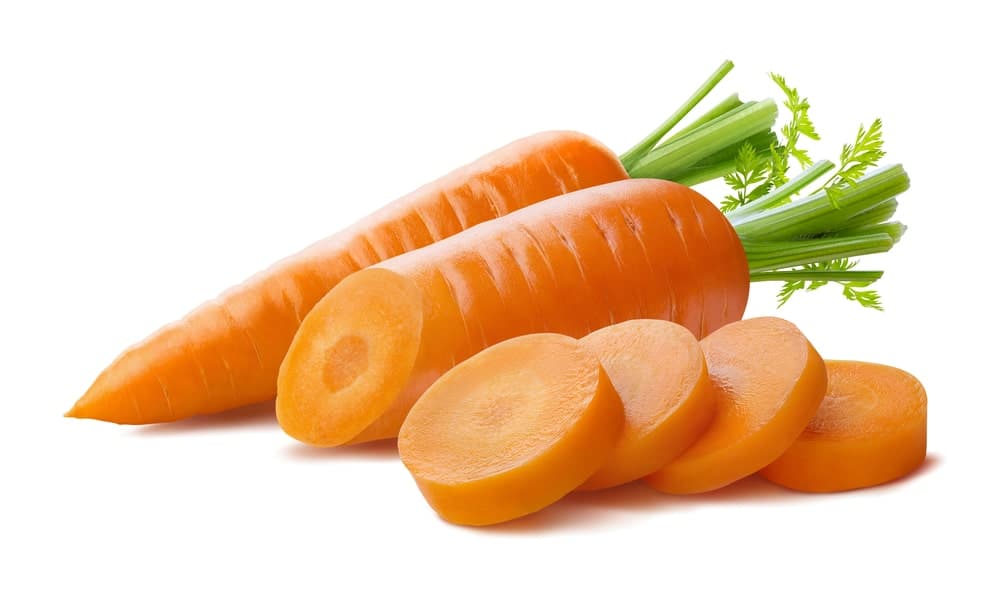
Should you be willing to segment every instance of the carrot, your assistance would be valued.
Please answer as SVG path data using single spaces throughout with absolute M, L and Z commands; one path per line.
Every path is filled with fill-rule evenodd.
M 816 412 L 825 393 L 827 382 L 824 363 L 810 343 L 793 324 L 778 318 L 754 318 L 730 324 L 704 339 L 702 345 L 711 379 L 716 388 L 718 409 L 715 418 L 702 436 L 678 458 L 645 479 L 654 488 L 670 494 L 699 493 L 719 488 L 752 474 L 774 461 L 794 442 Z
M 575 132 L 547 132 L 516 141 L 404 197 L 342 231 L 277 264 L 201 306 L 176 323 L 168 325 L 120 355 L 98 378 L 67 415 L 131 424 L 171 421 L 272 399 L 275 394 L 278 368 L 300 323 L 317 301 L 349 274 L 390 257 L 435 242 L 477 224 L 563 193 L 627 177 L 615 154 L 591 138 Z
M 533 334 L 506 341 L 481 352 L 450 370 L 432 385 L 408 415 L 401 428 L 398 443 L 400 457 L 413 476 L 425 498 L 441 517 L 453 523 L 472 525 L 493 524 L 530 514 L 556 501 L 586 480 L 611 454 L 623 425 L 623 406 L 597 358 L 575 340 L 558 334 Z
M 667 321 L 642 319 L 624 322 L 598 330 L 580 340 L 583 345 L 597 355 L 622 401 L 625 409 L 625 426 L 612 454 L 602 467 L 579 488 L 585 490 L 601 489 L 633 481 L 660 469 L 680 454 L 698 438 L 712 420 L 715 409 L 715 399 L 700 346 L 693 334 L 684 327 Z
M 827 393 L 819 409 L 805 430 L 783 455 L 761 471 L 762 476 L 775 483 L 794 490 L 813 492 L 834 492 L 868 487 L 891 481 L 910 473 L 922 464 L 926 452 L 927 400 L 924 388 L 916 378 L 906 372 L 889 366 L 853 361 L 826 361 L 829 384 Z
M 636 318 L 672 319 L 700 337 L 742 316 L 748 295 L 748 264 L 739 240 L 725 217 L 707 199 L 687 187 L 660 180 L 625 180 L 556 197 L 352 275 L 323 298 L 305 318 L 282 364 L 278 379 L 277 418 L 286 432 L 303 442 L 324 446 L 394 437 L 413 403 L 444 372 L 483 349 L 512 337 L 537 332 L 554 332 L 578 338 L 609 324 Z M 419 301 L 421 316 L 413 315 L 414 299 Z

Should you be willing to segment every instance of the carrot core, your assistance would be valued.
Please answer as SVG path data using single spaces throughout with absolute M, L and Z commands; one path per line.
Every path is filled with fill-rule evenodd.
M 326 356 L 327 360 L 324 370 L 324 378 L 327 388 L 332 391 L 338 391 L 352 384 L 368 367 L 368 343 L 362 338 L 355 335 L 349 335 L 341 338 L 331 347 L 327 351 Z

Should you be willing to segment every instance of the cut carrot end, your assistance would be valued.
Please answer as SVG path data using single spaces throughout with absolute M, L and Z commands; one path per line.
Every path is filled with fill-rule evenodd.
M 678 324 L 660 320 L 640 319 L 621 323 L 598 330 L 581 339 L 581 343 L 598 357 L 623 403 L 625 412 L 625 425 L 614 451 L 602 467 L 581 486 L 580 490 L 594 490 L 620 485 L 643 477 L 661 468 L 679 455 L 699 437 L 711 421 L 715 410 L 715 396 L 710 383 L 704 358 L 697 338 L 686 328 Z
M 412 282 L 390 271 L 372 268 L 351 275 L 321 300 L 304 320 L 279 371 L 276 410 L 279 423 L 288 434 L 303 442 L 320 446 L 333 446 L 347 443 L 361 433 L 387 410 L 400 393 L 409 377 L 418 352 L 423 321 L 422 301 L 418 290 Z
M 848 361 L 827 361 L 829 383 L 827 394 L 815 416 L 794 444 L 776 461 L 760 472 L 765 478 L 784 487 L 805 492 L 836 492 L 874 486 L 900 478 L 917 469 L 924 461 L 926 454 L 927 400 L 925 389 L 914 376 L 897 368 L 871 363 Z
M 656 489 L 673 494 L 698 493 L 720 488 L 756 472 L 777 459 L 798 437 L 813 417 L 825 394 L 827 382 L 825 364 L 810 343 L 792 323 L 776 318 L 756 318 L 729 324 L 702 340 L 702 347 L 717 398 L 717 413 L 706 432 L 676 460 L 646 478 L 647 482 Z
M 488 525 L 512 519 L 543 509 L 579 486 L 606 460 L 618 439 L 623 421 L 623 406 L 597 358 L 575 340 L 558 334 L 535 334 L 508 340 L 471 357 L 439 378 L 416 403 L 401 428 L 398 444 L 400 455 L 430 505 L 447 521 L 467 525 Z

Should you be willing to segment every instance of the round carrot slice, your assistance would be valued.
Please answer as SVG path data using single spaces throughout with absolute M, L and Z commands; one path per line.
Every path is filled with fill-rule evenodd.
M 398 442 L 400 455 L 430 505 L 448 522 L 470 525 L 485 525 L 505 521 L 540 510 L 579 486 L 606 460 L 619 436 L 624 416 L 622 404 L 597 358 L 572 338 L 555 334 L 533 334 L 512 339 L 485 350 L 453 368 L 436 381 L 415 404 L 401 427 Z
M 606 488 L 636 480 L 661 468 L 680 454 L 698 438 L 714 416 L 715 400 L 699 342 L 688 329 L 678 324 L 660 320 L 641 319 L 624 322 L 597 330 L 579 341 L 598 357 L 624 405 L 625 424 L 614 451 L 604 465 L 579 488 L 585 490 Z
M 289 435 L 312 445 L 329 446 L 345 443 L 359 433 L 385 411 L 408 380 L 418 355 L 424 315 L 421 297 L 416 285 L 409 280 L 388 270 L 369 268 L 353 274 L 332 290 L 340 295 L 338 308 L 315 309 L 303 322 L 279 371 L 277 391 L 297 394 L 295 399 L 279 398 L 276 404 L 277 420 Z M 289 361 L 295 361 L 298 367 L 290 372 L 287 367 Z
M 890 366 L 854 361 L 827 361 L 829 384 L 826 396 L 813 419 L 795 442 L 781 457 L 760 472 L 765 478 L 786 488 L 810 492 L 835 492 L 873 486 L 902 477 L 921 466 L 926 454 L 927 399 L 925 390 L 918 380 L 907 372 Z
M 702 340 L 702 346 L 717 399 L 716 416 L 704 434 L 678 458 L 645 479 L 654 488 L 672 494 L 698 493 L 720 488 L 756 472 L 776 459 L 794 442 L 816 412 L 825 393 L 827 380 L 824 362 L 806 338 L 793 324 L 782 319 L 765 317 L 746 320 L 729 324 Z

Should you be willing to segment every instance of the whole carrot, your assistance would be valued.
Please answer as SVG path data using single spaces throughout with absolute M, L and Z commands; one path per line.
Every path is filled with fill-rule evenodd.
M 693 183 L 721 176 L 735 167 L 735 150 L 745 142 L 766 148 L 775 139 L 771 129 L 777 114 L 773 101 L 743 103 L 732 96 L 675 136 L 659 142 L 733 67 L 728 60 L 661 126 L 621 159 L 594 139 L 575 132 L 547 132 L 516 141 L 400 199 L 351 226 L 278 263 L 192 311 L 180 321 L 167 325 L 120 355 L 98 378 L 67 415 L 130 424 L 165 422 L 234 408 L 274 398 L 278 368 L 302 319 L 325 293 L 353 272 L 405 252 L 431 244 L 477 224 L 558 195 L 628 177 L 626 167 L 644 177 L 661 177 Z

